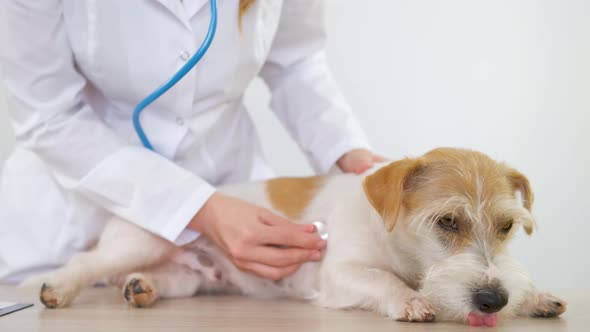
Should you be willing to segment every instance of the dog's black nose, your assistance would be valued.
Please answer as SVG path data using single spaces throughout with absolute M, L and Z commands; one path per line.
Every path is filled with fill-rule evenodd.
M 501 290 L 484 289 L 480 289 L 474 292 L 473 299 L 473 303 L 477 309 L 484 313 L 494 313 L 499 311 L 507 304 L 508 300 L 508 295 L 505 291 Z

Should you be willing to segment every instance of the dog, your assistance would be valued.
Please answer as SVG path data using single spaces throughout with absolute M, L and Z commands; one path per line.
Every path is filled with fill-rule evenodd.
M 104 278 L 111 284 L 121 287 L 125 300 L 134 307 L 147 307 L 159 298 L 185 297 L 206 293 L 238 294 L 262 298 L 280 298 L 303 299 L 328 308 L 353 308 L 371 310 L 398 321 L 430 322 L 436 319 L 465 322 L 473 326 L 495 326 L 499 317 L 529 316 L 534 317 L 556 317 L 566 311 L 566 302 L 547 293 L 538 292 L 521 265 L 507 255 L 507 246 L 520 226 L 529 236 L 536 226 L 531 211 L 533 195 L 528 179 L 518 171 L 477 151 L 453 148 L 438 148 L 416 158 L 408 158 L 378 165 L 362 175 L 342 174 L 328 177 L 280 178 L 262 182 L 221 187 L 219 192 L 246 200 L 297 222 L 324 220 L 330 239 L 322 261 L 304 263 L 296 273 L 280 280 L 267 280 L 239 271 L 211 240 L 203 236 L 183 247 L 179 247 L 128 222 L 114 218 L 107 223 L 96 246 L 92 250 L 77 254 L 67 265 L 40 278 L 40 300 L 48 309 L 68 306 L 82 289 Z

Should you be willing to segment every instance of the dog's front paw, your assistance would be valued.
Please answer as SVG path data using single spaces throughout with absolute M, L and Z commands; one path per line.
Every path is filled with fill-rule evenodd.
M 538 293 L 534 291 L 527 294 L 524 299 L 519 308 L 518 313 L 521 316 L 537 318 L 547 318 L 559 316 L 567 310 L 567 303 L 564 301 L 548 293 Z
M 409 298 L 404 304 L 401 311 L 394 318 L 399 321 L 414 322 L 430 322 L 434 321 L 435 317 L 435 313 L 433 308 L 430 303 L 427 299 L 421 296 L 417 296 Z
M 75 298 L 79 291 L 77 288 L 72 287 L 58 286 L 51 283 L 44 283 L 41 287 L 40 296 L 40 300 L 46 308 L 52 309 L 59 308 L 66 306 Z
M 560 315 L 566 311 L 567 307 L 567 303 L 564 301 L 548 293 L 542 293 L 538 294 L 536 304 L 532 306 L 531 310 L 529 314 L 531 317 L 538 318 L 545 318 L 556 317 Z
M 138 274 L 133 274 L 128 277 L 124 287 L 123 288 L 123 293 L 124 297 L 128 304 L 135 307 L 139 308 L 146 307 L 150 306 L 157 299 L 157 295 L 156 288 L 152 282 L 147 278 L 141 274 L 137 273 Z

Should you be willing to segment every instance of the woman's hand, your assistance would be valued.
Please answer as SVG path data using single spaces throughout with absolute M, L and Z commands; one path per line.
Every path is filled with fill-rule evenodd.
M 261 207 L 251 204 L 239 199 L 215 193 L 205 204 L 189 224 L 190 228 L 207 236 L 218 245 L 239 269 L 272 280 L 278 280 L 297 271 L 301 264 L 308 261 L 319 261 L 326 246 L 326 241 L 320 239 L 315 232 L 315 226 L 310 224 L 304 225 L 295 224 Z
M 374 154 L 370 151 L 365 149 L 354 149 L 345 154 L 337 161 L 337 165 L 343 172 L 348 173 L 353 173 L 360 174 L 372 167 L 375 163 L 380 162 L 387 161 L 384 157 Z

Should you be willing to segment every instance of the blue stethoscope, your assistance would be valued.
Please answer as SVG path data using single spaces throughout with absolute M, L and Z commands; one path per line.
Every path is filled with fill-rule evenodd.
M 164 94 L 186 75 L 201 59 L 207 51 L 212 42 L 216 31 L 217 23 L 217 11 L 216 0 L 210 0 L 210 7 L 211 17 L 207 34 L 201 45 L 195 54 L 165 83 L 154 91 L 144 99 L 135 107 L 132 118 L 134 128 L 143 146 L 150 150 L 155 151 L 143 129 L 140 122 L 140 116 L 142 111 L 149 105 Z

